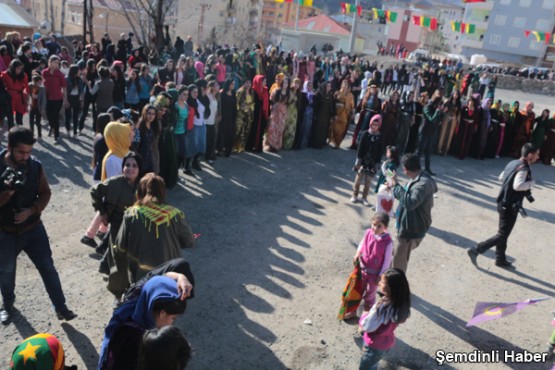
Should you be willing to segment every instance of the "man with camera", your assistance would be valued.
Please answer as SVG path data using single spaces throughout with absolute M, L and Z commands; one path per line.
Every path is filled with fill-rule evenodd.
M 40 216 L 50 200 L 51 192 L 41 163 L 31 154 L 35 141 L 32 131 L 19 125 L 11 129 L 8 134 L 8 148 L 0 152 L 0 289 L 3 300 L 3 305 L 0 309 L 0 320 L 4 325 L 8 322 L 12 313 L 15 300 L 15 285 L 17 256 L 24 250 L 39 272 L 59 319 L 70 320 L 78 316 L 66 307 L 66 303 L 59 276 L 54 266 L 51 249 L 46 231 L 41 221 Z
M 531 194 L 531 188 L 536 184 L 532 178 L 530 165 L 538 160 L 539 156 L 539 149 L 535 147 L 530 143 L 525 143 L 521 149 L 521 157 L 509 163 L 499 177 L 502 182 L 501 190 L 497 199 L 497 208 L 499 215 L 499 228 L 496 235 L 478 244 L 476 248 L 471 248 L 467 252 L 473 264 L 477 265 L 477 256 L 496 245 L 496 258 L 495 265 L 501 267 L 508 268 L 512 266 L 511 262 L 507 261 L 505 253 L 507 246 L 507 240 L 516 222 L 519 211 L 523 217 L 527 216 L 522 204 L 525 196 L 529 202 L 535 201 Z

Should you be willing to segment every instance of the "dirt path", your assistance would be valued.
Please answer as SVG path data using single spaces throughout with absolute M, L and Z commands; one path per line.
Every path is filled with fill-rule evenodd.
M 196 248 L 185 252 L 197 279 L 197 295 L 178 324 L 190 340 L 195 353 L 188 369 L 357 369 L 362 343 L 355 326 L 336 321 L 340 293 L 351 268 L 351 261 L 357 244 L 369 222 L 372 209 L 349 203 L 354 151 L 322 149 L 256 155 L 246 154 L 216 161 L 213 170 L 207 167 L 196 179 L 181 183 L 170 193 L 170 201 L 184 211 L 194 232 L 202 234 Z M 411 318 L 397 330 L 397 346 L 382 364 L 388 368 L 428 369 L 437 367 L 434 357 L 438 350 L 465 352 L 475 350 L 526 350 L 534 352 L 543 350 L 552 329 L 550 325 L 554 301 L 540 303 L 512 316 L 471 328 L 464 328 L 477 301 L 510 302 L 555 295 L 553 237 L 555 218 L 555 169 L 535 164 L 533 171 L 539 185 L 534 191 L 536 202 L 528 206 L 530 218 L 518 220 L 507 251 L 517 270 L 512 271 L 495 268 L 491 252 L 479 257 L 478 270 L 470 264 L 465 250 L 496 232 L 497 218 L 494 200 L 499 188 L 497 176 L 508 160 L 464 161 L 434 156 L 432 162 L 439 188 L 433 211 L 434 224 L 421 246 L 415 251 L 409 264 L 408 275 L 413 295 Z M 0 368 L 7 367 L 11 350 L 20 339 L 36 332 L 48 331 L 60 337 L 65 347 L 69 364 L 89 369 L 95 368 L 104 327 L 110 316 L 112 301 L 97 270 L 97 261 L 88 255 L 92 250 L 78 242 L 93 214 L 88 193 L 89 185 L 90 138 L 83 137 L 78 141 L 68 141 L 55 148 L 49 138 L 36 146 L 36 154 L 44 163 L 54 195 L 43 217 L 51 240 L 55 263 L 59 270 L 69 306 L 80 315 L 75 321 L 61 324 L 55 317 L 39 276 L 25 255 L 18 262 L 16 315 L 12 324 L 0 328 Z M 549 364 L 498 364 L 445 364 L 442 368 L 467 369 L 550 369 Z

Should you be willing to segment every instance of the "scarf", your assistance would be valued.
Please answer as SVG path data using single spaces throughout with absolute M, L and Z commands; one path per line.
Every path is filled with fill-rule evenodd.
M 180 296 L 177 289 L 177 283 L 173 279 L 163 276 L 154 276 L 143 286 L 138 298 L 133 298 L 125 302 L 115 310 L 105 330 L 100 353 L 100 358 L 97 370 L 105 369 L 105 364 L 108 358 L 108 347 L 111 339 L 116 330 L 122 325 L 131 320 L 144 330 L 149 330 L 154 328 L 155 324 L 152 312 L 154 304 L 158 302 L 169 302 L 178 300 Z
M 172 220 L 176 219 L 178 217 L 182 219 L 185 216 L 182 211 L 168 204 L 162 204 L 151 203 L 143 205 L 136 205 L 129 209 L 129 211 L 134 218 L 140 218 L 143 222 L 146 229 L 150 232 L 153 225 L 156 227 L 156 238 L 159 238 L 159 227 L 165 224 L 169 226 Z
M 116 122 L 110 122 L 106 127 L 104 131 L 104 137 L 108 150 L 102 162 L 101 182 L 107 179 L 106 166 L 106 162 L 108 158 L 112 154 L 122 159 L 129 150 L 130 142 L 130 138 L 129 138 L 131 127 L 127 124 Z
M 65 357 L 62 345 L 56 337 L 47 333 L 42 333 L 30 337 L 26 339 L 13 350 L 10 365 L 10 370 L 63 370 Z
M 303 85 L 302 93 L 306 94 L 309 104 L 312 104 L 313 100 L 314 93 L 311 89 L 309 92 L 308 87 L 309 81 L 305 81 Z
M 265 75 L 256 75 L 253 80 L 252 88 L 257 94 L 258 98 L 262 103 L 262 112 L 265 119 L 269 118 L 268 117 L 269 109 L 269 99 L 268 88 L 264 84 Z

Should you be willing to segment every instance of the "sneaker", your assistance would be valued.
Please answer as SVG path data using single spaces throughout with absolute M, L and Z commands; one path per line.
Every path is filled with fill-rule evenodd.
M 468 250 L 467 249 L 467 253 L 470 259 L 472 264 L 475 266 L 477 266 L 477 259 L 478 253 L 476 249 L 472 248 Z
M 357 197 L 352 196 L 350 199 L 350 202 L 353 203 L 357 203 L 358 201 Z
M 2 324 L 6 324 L 9 322 L 13 309 L 13 305 L 5 304 L 0 308 L 0 321 Z
M 55 311 L 58 319 L 61 320 L 69 321 L 72 320 L 77 317 L 77 314 L 70 310 L 66 307 L 63 307 L 65 308 L 58 310 L 57 308 Z
M 499 267 L 505 268 L 509 268 L 512 267 L 512 263 L 506 260 L 496 260 L 495 265 Z
M 86 245 L 92 248 L 96 248 L 98 246 L 96 242 L 93 238 L 89 238 L 88 236 L 84 235 L 81 239 L 80 241 L 81 243 Z
M 370 204 L 366 198 L 363 198 L 362 200 L 362 204 L 365 206 L 370 206 Z

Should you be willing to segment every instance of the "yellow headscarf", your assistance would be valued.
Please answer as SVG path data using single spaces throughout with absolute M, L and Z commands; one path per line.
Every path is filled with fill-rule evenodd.
M 109 149 L 102 162 L 101 182 L 107 179 L 106 168 L 106 162 L 109 156 L 113 154 L 122 159 L 129 150 L 130 144 L 130 135 L 131 125 L 117 122 L 110 122 L 105 128 L 104 133 L 104 137 L 106 144 Z
M 284 73 L 280 73 L 276 75 L 275 82 L 271 87 L 269 92 L 270 96 L 274 90 L 280 88 L 281 88 L 282 85 L 285 78 L 285 74 Z

